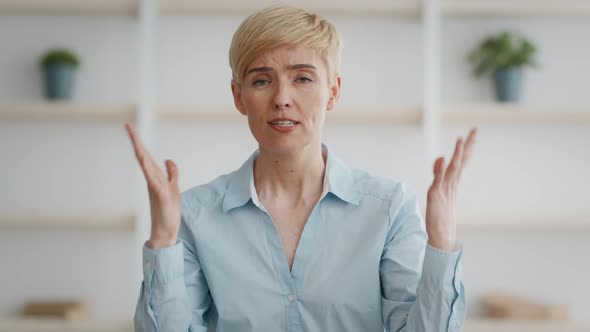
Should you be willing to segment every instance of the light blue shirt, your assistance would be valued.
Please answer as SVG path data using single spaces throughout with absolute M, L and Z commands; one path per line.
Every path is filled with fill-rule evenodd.
M 304 226 L 291 271 L 279 235 L 268 212 L 258 199 L 253 180 L 253 163 L 258 154 L 257 150 L 238 170 L 219 177 L 210 183 L 192 188 L 182 193 L 182 221 L 177 245 L 156 250 L 143 246 L 143 278 L 134 321 L 135 331 L 208 331 L 239 332 L 255 331 L 266 332 L 377 332 L 388 331 L 425 332 L 461 331 L 466 312 L 465 293 L 461 280 L 461 248 L 449 253 L 427 246 L 427 235 L 415 196 L 405 184 L 388 179 L 372 176 L 363 171 L 349 168 L 328 151 L 323 193 Z

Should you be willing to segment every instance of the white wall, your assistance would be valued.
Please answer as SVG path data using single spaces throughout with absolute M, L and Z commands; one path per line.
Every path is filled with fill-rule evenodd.
M 0 123 L 0 212 L 93 209 L 117 212 L 134 208 L 134 175 L 138 168 L 122 127 L 118 124 L 6 123 Z M 464 175 L 457 208 L 459 217 L 501 217 L 590 216 L 589 198 L 590 176 L 590 131 L 587 125 L 533 126 L 483 125 L 475 157 Z M 134 241 L 132 233 L 100 232 L 96 233 L 3 231 L 0 235 L 0 294 L 0 315 L 15 313 L 24 301 L 35 296 L 81 296 L 90 301 L 95 317 L 125 319 L 132 315 L 140 286 L 135 279 Z M 36 58 L 49 46 L 61 43 L 79 51 L 84 62 L 77 78 L 75 102 L 128 103 L 137 99 L 137 24 L 131 18 L 79 17 L 0 17 L 0 25 L 0 103 L 40 100 L 42 93 Z M 585 314 L 590 311 L 590 265 L 586 257 L 590 252 L 590 233 L 508 232 L 469 232 L 460 233 L 465 250 L 464 273 L 471 314 L 477 314 L 477 296 L 490 289 L 509 290 L 544 301 L 570 303 L 574 319 L 589 320 Z M 523 30 L 539 43 L 541 70 L 527 71 L 524 101 L 531 105 L 590 105 L 590 98 L 585 90 L 590 84 L 590 46 L 583 42 L 590 31 L 588 20 L 546 20 L 456 19 L 443 25 L 442 81 L 444 102 L 492 100 L 490 83 L 472 80 L 464 54 L 484 35 L 510 25 Z M 418 20 L 394 18 L 353 18 L 337 17 L 332 19 L 344 36 L 342 107 L 416 106 L 422 103 L 422 27 Z M 163 18 L 159 25 L 158 60 L 158 100 L 163 104 L 231 107 L 227 53 L 231 36 L 241 17 Z M 423 203 L 430 175 L 424 174 L 423 140 L 420 127 L 379 124 L 360 126 L 327 124 L 325 140 L 334 151 L 350 164 L 378 174 L 405 180 L 419 193 Z M 256 146 L 244 121 L 240 123 L 168 123 L 158 126 L 157 158 L 171 158 L 179 162 L 182 190 L 239 167 Z M 466 126 L 443 127 L 441 146 L 449 157 L 453 138 L 468 131 Z

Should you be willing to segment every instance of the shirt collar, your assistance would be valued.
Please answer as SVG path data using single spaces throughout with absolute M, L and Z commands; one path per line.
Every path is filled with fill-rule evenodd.
M 344 201 L 358 206 L 360 199 L 359 194 L 355 186 L 352 170 L 340 160 L 322 143 L 322 150 L 327 154 L 326 165 L 326 175 L 324 178 L 324 190 L 322 194 L 321 199 L 330 193 Z M 239 169 L 232 173 L 223 202 L 223 211 L 226 212 L 234 208 L 242 206 L 246 204 L 250 199 L 255 205 L 260 206 L 256 191 L 254 184 L 253 170 L 254 162 L 259 154 L 258 148 L 243 164 Z

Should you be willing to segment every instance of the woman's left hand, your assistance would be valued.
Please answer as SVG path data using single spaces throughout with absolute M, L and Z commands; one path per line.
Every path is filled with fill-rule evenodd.
M 429 245 L 438 249 L 449 252 L 455 250 L 456 240 L 455 200 L 457 189 L 462 171 L 466 164 L 470 158 L 474 144 L 477 132 L 477 128 L 472 128 L 469 133 L 465 142 L 462 137 L 457 139 L 454 154 L 448 167 L 445 167 L 445 161 L 443 156 L 436 159 L 433 170 L 434 176 L 434 180 L 428 191 L 426 213 L 426 227 L 429 239 L 428 240 Z

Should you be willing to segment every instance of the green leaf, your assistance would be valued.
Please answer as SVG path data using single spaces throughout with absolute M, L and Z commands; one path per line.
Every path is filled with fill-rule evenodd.
M 48 51 L 46 53 L 41 59 L 41 65 L 46 66 L 52 64 L 69 64 L 75 67 L 77 67 L 81 64 L 76 54 L 72 51 L 68 49 L 62 48 L 56 48 Z
M 466 59 L 474 65 L 474 75 L 477 77 L 500 68 L 515 66 L 519 67 L 527 65 L 531 65 L 535 63 L 534 57 L 537 51 L 536 47 L 532 42 L 516 32 L 507 31 L 503 31 L 494 36 L 486 37 L 473 49 L 468 52 Z

